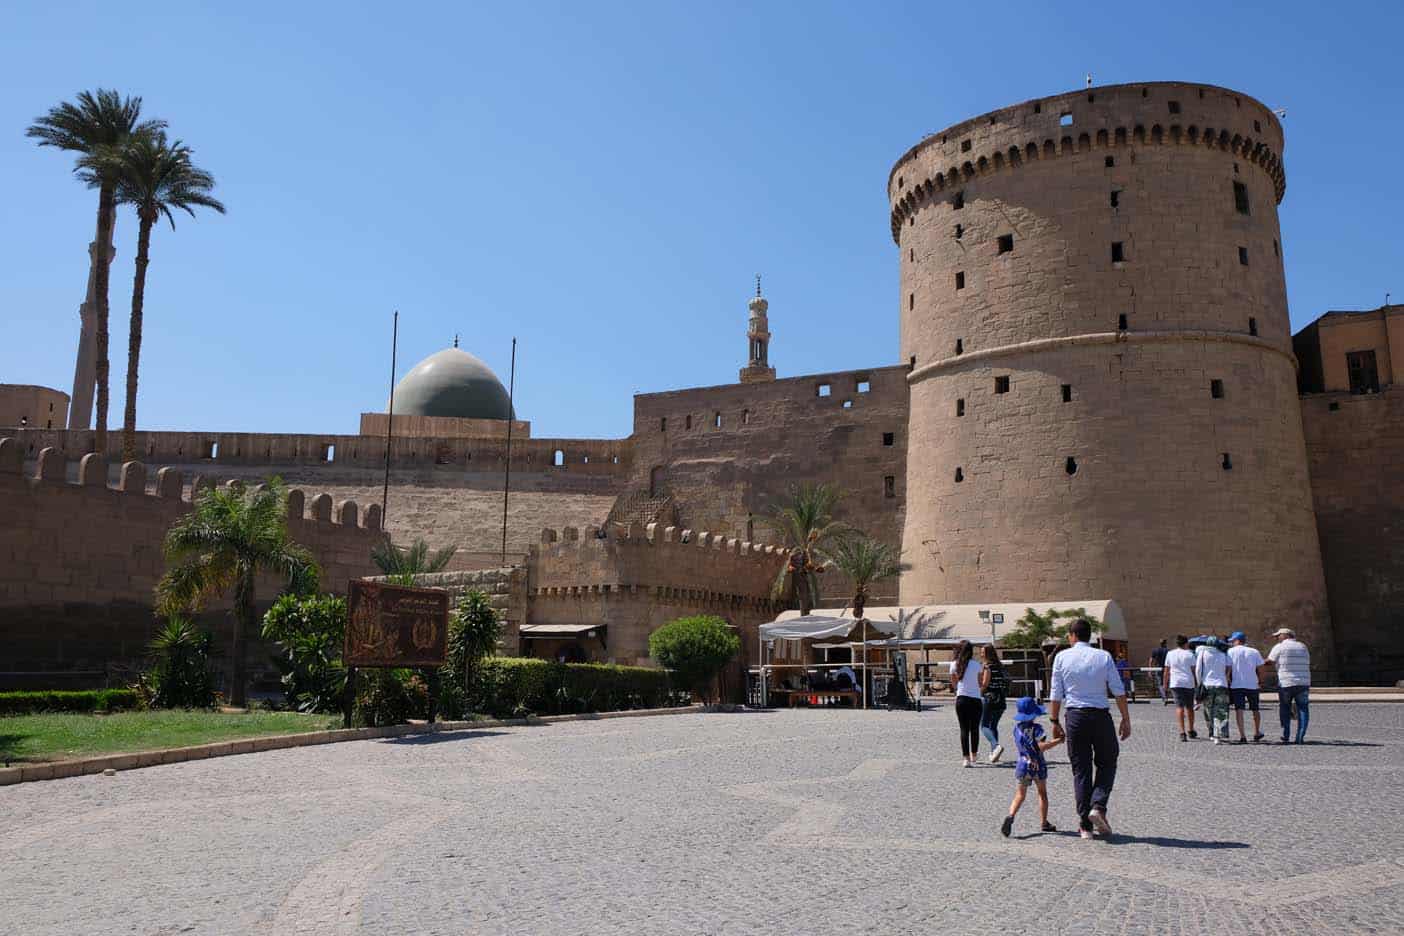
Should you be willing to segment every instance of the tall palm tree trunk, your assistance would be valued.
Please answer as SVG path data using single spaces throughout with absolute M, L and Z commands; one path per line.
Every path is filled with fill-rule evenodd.
M 107 418 L 109 403 L 109 320 L 110 244 L 108 238 L 115 210 L 115 183 L 105 180 L 100 187 L 98 219 L 99 243 L 103 245 L 94 272 L 96 311 L 95 346 L 96 411 L 95 416 L 95 451 L 105 456 L 107 452 Z
M 233 684 L 230 688 L 229 704 L 235 707 L 245 707 L 247 703 L 246 688 L 245 634 L 256 625 L 254 592 L 255 588 L 254 570 L 250 569 L 240 575 L 235 591 L 233 608 L 232 673 Z
M 156 217 L 142 211 L 140 218 L 139 235 L 136 256 L 129 333 L 128 361 L 126 379 L 126 397 L 124 413 L 122 441 L 122 461 L 132 461 L 137 459 L 135 435 L 139 361 L 141 344 L 144 300 L 144 288 L 149 260 L 150 233 Z

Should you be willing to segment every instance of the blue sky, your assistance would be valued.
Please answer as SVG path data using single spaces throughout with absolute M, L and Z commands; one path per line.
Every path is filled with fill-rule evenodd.
M 354 433 L 358 412 L 384 407 L 391 310 L 401 310 L 400 374 L 458 334 L 506 380 L 511 337 L 519 337 L 517 409 L 538 436 L 619 437 L 630 431 L 632 393 L 732 382 L 745 354 L 745 304 L 759 270 L 771 302 L 772 360 L 783 376 L 897 362 L 898 279 L 883 185 L 893 161 L 925 133 L 994 108 L 1079 87 L 1089 70 L 1098 84 L 1176 79 L 1226 85 L 1286 109 L 1288 195 L 1280 209 L 1294 327 L 1327 310 L 1377 307 L 1388 290 L 1404 301 L 1401 32 L 1401 3 L 948 4 L 918 3 L 495 3 L 401 4 L 10 4 L 0 15 L 0 283 L 0 382 L 69 387 L 96 199 L 68 176 L 69 158 L 23 138 L 29 121 L 81 89 L 105 86 L 144 96 L 147 115 L 164 117 L 214 175 L 230 212 L 156 230 L 148 285 L 138 421 L 144 428 Z M 112 281 L 112 426 L 121 422 L 135 220 L 122 214 Z

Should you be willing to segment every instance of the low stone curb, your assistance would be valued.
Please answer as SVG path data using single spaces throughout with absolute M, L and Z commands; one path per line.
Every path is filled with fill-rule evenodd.
M 576 721 L 698 713 L 704 709 L 699 704 L 671 708 L 541 716 L 512 719 L 490 719 L 475 721 L 444 721 L 431 724 L 408 724 L 370 728 L 336 729 L 313 732 L 247 738 L 195 746 L 142 752 L 113 754 L 81 759 L 0 768 L 0 786 L 102 773 L 108 769 L 120 771 L 180 762 L 272 750 L 352 741 L 477 730 L 501 727 L 518 727 Z

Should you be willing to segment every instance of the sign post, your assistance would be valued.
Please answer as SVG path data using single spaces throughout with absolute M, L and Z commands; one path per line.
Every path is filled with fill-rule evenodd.
M 349 728 L 355 695 L 357 668 L 440 667 L 446 662 L 449 594 L 441 590 L 400 586 L 362 580 L 350 580 L 348 592 L 348 617 L 343 660 L 348 669 L 344 721 Z M 435 714 L 435 680 L 432 675 L 425 681 L 430 685 L 429 721 L 433 722 Z

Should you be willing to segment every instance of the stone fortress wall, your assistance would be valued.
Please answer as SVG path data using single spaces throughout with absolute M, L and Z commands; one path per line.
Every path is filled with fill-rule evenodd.
M 450 569 L 494 568 L 502 564 L 502 493 L 506 447 L 504 438 L 406 437 L 391 440 L 391 480 L 386 507 L 386 531 L 402 544 L 421 538 L 437 548 L 454 544 L 459 550 Z M 176 467 L 188 475 L 207 474 L 256 482 L 275 475 L 292 484 L 317 488 L 335 499 L 380 504 L 384 490 L 385 442 L 383 437 L 311 434 L 212 433 L 138 431 L 137 447 L 144 459 Z M 629 475 L 631 446 L 628 440 L 512 439 L 512 489 L 508 522 L 508 562 L 520 561 L 543 526 L 570 524 L 581 526 L 603 523 Z M 29 463 L 47 446 L 75 459 L 93 450 L 93 431 L 6 430 L 20 442 Z M 120 432 L 109 433 L 109 455 L 114 461 L 120 457 Z
M 847 492 L 838 509 L 838 517 L 895 546 L 900 545 L 906 477 L 908 394 L 905 366 L 890 366 L 764 381 L 639 395 L 635 397 L 631 489 L 670 499 L 676 506 L 676 523 L 756 542 L 777 539 L 764 520 L 795 483 L 832 483 Z M 822 576 L 825 594 L 841 601 L 848 587 L 835 573 Z M 895 583 L 884 583 L 878 587 L 895 591 Z
M 99 670 L 112 660 L 131 665 L 142 658 L 153 632 L 153 590 L 165 569 L 161 542 L 172 523 L 191 509 L 188 490 L 215 484 L 213 474 L 191 479 L 168 467 L 152 473 L 140 461 L 122 464 L 116 487 L 110 486 L 107 461 L 93 452 L 81 457 L 73 483 L 68 460 L 57 449 L 44 449 L 26 473 L 19 441 L 0 438 L 0 614 L 4 639 L 0 643 L 0 673 L 50 669 Z M 293 539 L 310 549 L 322 569 L 322 587 L 340 594 L 350 579 L 375 572 L 370 556 L 373 547 L 384 540 L 378 503 L 366 507 L 322 493 L 310 498 L 300 488 L 289 491 L 289 532 Z M 230 642 L 228 603 L 214 603 L 201 618 L 226 656 Z M 252 634 L 247 657 L 252 672 L 268 668 L 268 652 Z M 283 585 L 271 576 L 258 582 L 259 606 L 266 607 Z
M 1153 83 L 1100 88 L 1027 102 L 969 120 L 929 137 L 898 160 L 889 180 L 893 234 L 900 252 L 901 353 L 912 367 L 910 449 L 924 455 L 909 461 L 901 601 L 906 604 L 1115 597 L 1125 609 L 1134 658 L 1144 658 L 1157 640 L 1176 633 L 1243 628 L 1257 640 L 1286 623 L 1321 650 L 1316 661 L 1329 671 L 1331 635 L 1296 389 L 1276 207 L 1285 189 L 1280 122 L 1267 107 L 1235 91 L 1193 84 Z
M 773 620 L 781 607 L 770 599 L 771 587 L 787 558 L 783 549 L 704 531 L 632 523 L 624 530 L 613 524 L 602 528 L 543 530 L 540 544 L 532 548 L 528 568 L 531 624 L 605 625 L 606 658 L 620 664 L 650 664 L 647 636 L 661 625 L 679 617 L 702 614 L 721 615 L 737 628 L 743 641 L 743 659 L 755 660 L 758 624 Z

